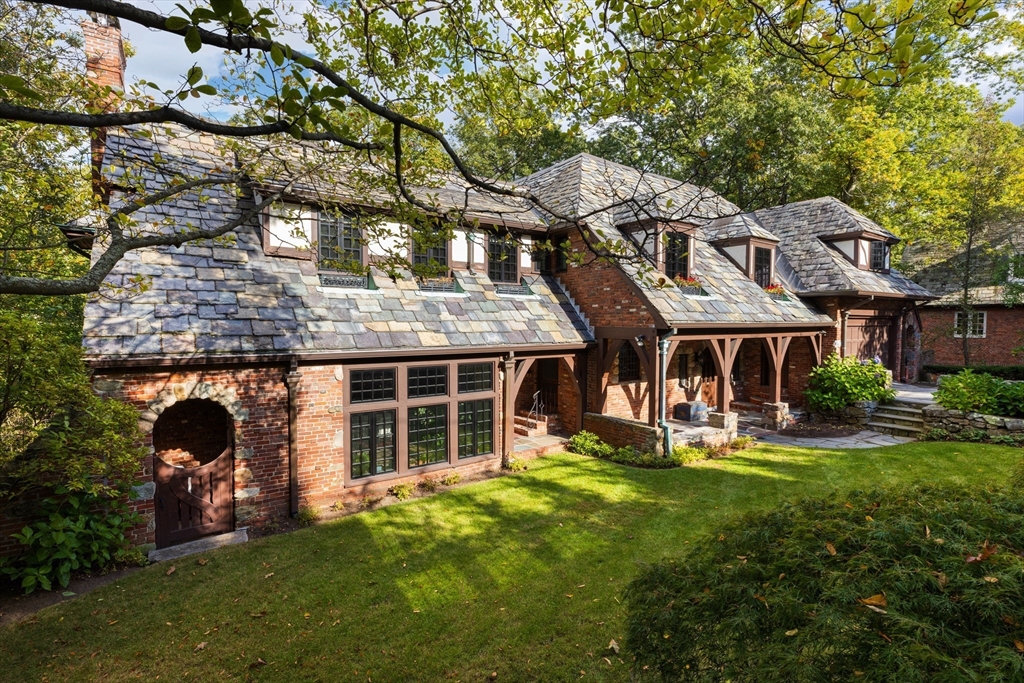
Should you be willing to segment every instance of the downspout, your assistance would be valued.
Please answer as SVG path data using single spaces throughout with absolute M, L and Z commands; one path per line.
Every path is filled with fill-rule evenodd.
M 288 446 L 289 468 L 289 512 L 292 517 L 297 516 L 299 508 L 298 461 L 298 386 L 302 376 L 297 370 L 297 360 L 292 357 L 289 368 L 284 377 L 288 392 Z
M 658 425 L 663 431 L 664 451 L 665 457 L 670 457 L 672 452 L 672 443 L 671 430 L 667 422 L 667 398 L 666 394 L 669 339 L 678 332 L 676 328 L 672 328 L 658 335 L 659 368 L 660 398 L 658 412 Z

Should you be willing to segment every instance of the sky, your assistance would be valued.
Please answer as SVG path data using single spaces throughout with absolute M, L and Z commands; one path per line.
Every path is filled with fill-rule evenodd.
M 182 37 L 163 32 L 150 30 L 137 25 L 123 22 L 123 33 L 135 49 L 135 55 L 128 60 L 126 78 L 129 83 L 141 79 L 154 82 L 166 87 L 181 81 L 184 73 L 194 64 L 199 65 L 207 76 L 224 75 L 222 51 L 206 47 L 196 54 L 190 54 L 184 48 Z M 1017 95 L 1015 102 L 1007 112 L 1004 118 L 1018 125 L 1024 124 L 1024 96 Z M 142 0 L 136 4 L 164 13 L 172 13 L 175 4 L 175 0 Z M 226 111 L 206 111 L 204 107 L 209 97 L 201 100 L 188 100 L 187 105 L 217 118 L 224 118 Z M 290 35 L 287 41 L 300 48 L 304 42 L 300 35 Z M 980 87 L 984 94 L 990 89 L 983 82 Z M 299 0 L 298 5 L 305 4 L 305 0 Z

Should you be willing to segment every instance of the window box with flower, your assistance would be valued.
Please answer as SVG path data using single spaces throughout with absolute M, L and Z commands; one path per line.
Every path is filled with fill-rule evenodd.
M 789 301 L 790 299 L 786 291 L 782 285 L 774 283 L 764 288 L 764 291 L 773 299 L 779 301 Z
M 707 296 L 708 294 L 703 288 L 702 284 L 698 279 L 691 277 L 687 277 L 677 276 L 673 281 L 683 294 L 689 296 Z

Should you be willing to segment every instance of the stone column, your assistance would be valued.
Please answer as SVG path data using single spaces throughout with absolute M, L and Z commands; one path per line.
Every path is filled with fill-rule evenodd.
M 775 430 L 779 430 L 784 428 L 790 424 L 792 420 L 789 411 L 789 405 L 785 402 L 772 402 L 763 404 L 763 411 L 762 426 L 767 429 Z

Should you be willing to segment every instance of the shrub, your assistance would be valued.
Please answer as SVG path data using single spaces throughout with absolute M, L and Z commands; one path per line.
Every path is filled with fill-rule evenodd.
M 685 445 L 677 445 L 673 447 L 672 455 L 672 459 L 676 464 L 681 466 L 689 463 L 707 459 L 708 455 L 706 450 L 703 448 Z
M 1009 484 L 1011 489 L 1019 493 L 1024 493 L 1024 458 L 1016 464 L 1012 470 Z
M 878 363 L 863 364 L 854 357 L 841 357 L 836 353 L 831 353 L 823 364 L 813 369 L 810 374 L 808 388 L 804 395 L 811 410 L 829 413 L 837 413 L 857 401 L 887 401 L 895 398 L 895 393 L 891 388 L 891 377 L 888 371 Z
M 388 489 L 388 493 L 401 501 L 408 499 L 413 495 L 415 488 L 413 484 L 409 483 L 403 483 L 394 485 Z
M 459 472 L 455 471 L 451 471 L 441 478 L 440 483 L 446 486 L 455 486 L 461 482 L 461 476 Z
M 431 493 L 437 490 L 438 482 L 434 479 L 430 477 L 426 477 L 418 482 L 417 487 L 426 492 Z
M 1024 365 L 1017 365 L 1015 366 L 974 366 L 970 369 L 975 372 L 988 374 L 1006 380 L 1020 380 L 1024 381 Z M 944 375 L 951 375 L 960 373 L 965 369 L 964 366 L 954 365 L 940 365 L 930 364 L 922 366 L 922 372 Z
M 934 397 L 938 403 L 947 409 L 992 414 L 1009 417 L 1024 416 L 1024 382 L 1005 382 L 989 374 L 965 370 L 959 374 L 944 376 Z
M 948 430 L 941 428 L 932 428 L 923 434 L 923 440 L 930 441 L 944 441 L 949 440 L 951 435 Z
M 756 445 L 756 438 L 752 436 L 741 436 L 731 441 L 729 445 L 732 450 L 744 450 L 753 446 Z
M 641 453 L 631 446 L 616 449 L 609 447 L 609 453 L 600 457 L 616 463 L 635 467 L 651 469 L 666 469 L 680 466 L 673 459 L 657 455 L 653 453 Z
M 301 528 L 302 527 L 308 527 L 318 522 L 321 516 L 320 509 L 316 506 L 307 505 L 300 507 L 297 516 L 297 520 Z
M 85 491 L 71 491 L 61 488 L 56 492 L 62 496 L 46 498 L 39 505 L 45 518 L 25 526 L 21 532 L 12 535 L 24 548 L 23 554 L 0 567 L 0 571 L 19 583 L 27 594 L 39 588 L 50 590 L 57 585 L 66 588 L 74 572 L 100 570 L 115 562 L 118 555 L 128 549 L 129 543 L 124 534 L 138 521 L 138 516 L 128 512 L 127 503 L 121 499 L 109 500 Z
M 381 502 L 382 498 L 381 496 L 372 496 L 368 495 L 361 498 L 358 504 L 359 509 L 364 510 L 372 509 Z
M 608 457 L 615 448 L 605 443 L 595 434 L 585 431 L 581 431 L 570 437 L 566 445 L 567 450 L 573 453 L 595 457 Z
M 989 440 L 993 444 L 1017 447 L 1024 447 L 1024 434 L 999 434 L 997 435 L 992 435 Z
M 512 458 L 508 462 L 505 468 L 507 471 L 515 473 L 525 471 L 528 469 L 526 462 L 524 460 Z
M 832 500 L 812 500 L 738 518 L 691 546 L 686 555 L 648 567 L 627 587 L 627 646 L 634 654 L 636 674 L 648 668 L 668 680 L 758 682 L 865 680 L 869 681 L 1022 680 L 1024 663 L 1016 642 L 1024 642 L 1024 557 L 1024 497 L 1003 491 L 921 488 L 856 494 Z

